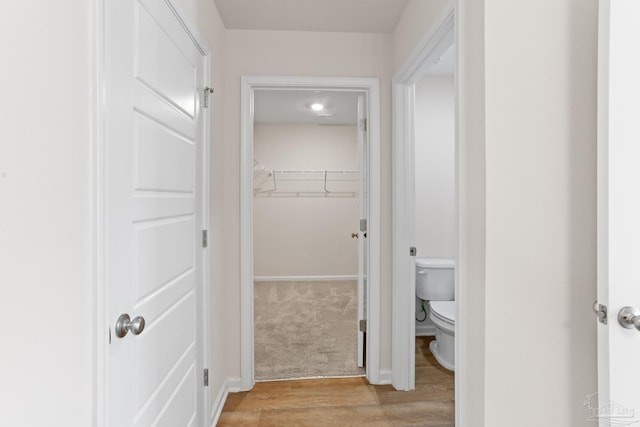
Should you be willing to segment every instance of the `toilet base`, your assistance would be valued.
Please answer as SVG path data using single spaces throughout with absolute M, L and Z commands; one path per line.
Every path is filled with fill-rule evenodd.
M 439 363 L 445 368 L 452 371 L 455 371 L 454 340 L 454 336 L 448 334 L 437 328 L 436 331 L 436 339 L 429 344 L 429 349 Z

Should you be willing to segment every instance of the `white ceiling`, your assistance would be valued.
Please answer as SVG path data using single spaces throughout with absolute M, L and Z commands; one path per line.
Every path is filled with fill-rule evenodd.
M 294 123 L 317 124 L 345 125 L 350 124 L 355 125 L 357 121 L 357 100 L 359 93 L 353 92 L 294 90 L 256 90 L 254 101 L 254 122 L 259 123 Z M 317 114 L 311 110 L 310 105 L 316 102 L 322 103 L 326 108 Z
M 226 28 L 231 29 L 284 30 L 335 32 L 388 33 L 392 33 L 409 0 L 214 0 Z

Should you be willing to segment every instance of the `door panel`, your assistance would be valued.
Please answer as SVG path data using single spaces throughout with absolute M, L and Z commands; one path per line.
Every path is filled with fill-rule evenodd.
M 108 426 L 187 426 L 201 423 L 203 410 L 198 410 L 202 392 L 201 370 L 202 366 L 198 322 L 202 315 L 199 308 L 202 249 L 199 244 L 202 221 L 201 175 L 202 127 L 198 95 L 204 81 L 204 61 L 202 52 L 168 2 L 133 0 L 129 2 L 105 2 L 105 72 L 106 90 L 105 151 L 105 281 L 111 336 L 107 359 L 107 402 L 106 413 Z M 115 334 L 115 320 L 123 313 L 144 317 L 146 324 L 139 336 L 131 332 L 119 339 Z
M 175 381 L 184 375 L 186 369 L 192 367 L 193 363 L 178 369 L 182 359 L 192 360 L 194 353 L 195 337 L 193 317 L 189 314 L 195 311 L 195 297 L 192 290 L 168 310 L 155 318 L 150 327 L 136 338 L 136 351 L 138 383 L 137 391 L 138 411 L 154 396 L 151 395 L 166 387 L 167 382 Z M 165 345 L 167 341 L 171 342 L 170 346 Z
M 196 65 L 198 58 L 198 53 L 192 49 L 193 44 L 185 40 L 186 34 L 180 31 L 172 32 L 170 37 L 146 9 L 138 4 L 136 8 L 137 20 L 136 36 L 137 40 L 135 54 L 135 76 L 139 82 L 160 95 L 170 104 L 191 118 L 195 117 L 196 99 Z M 166 22 L 168 28 L 175 27 L 171 22 Z M 155 11 L 162 13 L 161 9 Z
M 134 253 L 136 254 L 136 269 L 137 273 L 136 290 L 136 300 L 142 298 L 186 272 L 193 270 L 194 266 L 194 234 L 195 226 L 192 218 L 188 218 L 169 222 L 153 220 L 152 224 L 146 223 L 144 227 L 138 228 L 135 233 Z
M 172 191 L 190 193 L 194 191 L 195 184 L 192 172 L 195 150 L 194 141 L 187 139 L 182 136 L 142 115 L 137 115 L 135 122 L 135 135 L 137 164 L 135 189 L 140 190 Z
M 598 303 L 608 307 L 608 324 L 598 323 L 598 399 L 588 399 L 585 403 L 599 420 L 601 425 L 627 425 L 640 422 L 640 393 L 636 390 L 640 377 L 640 368 L 637 362 L 640 351 L 640 331 L 635 328 L 627 329 L 620 325 L 617 318 L 619 312 L 625 305 L 640 309 L 640 271 L 637 266 L 640 255 L 640 195 L 637 188 L 640 181 L 640 111 L 637 106 L 640 95 L 640 59 L 637 46 L 640 35 L 640 3 L 635 0 L 600 0 L 598 103 Z

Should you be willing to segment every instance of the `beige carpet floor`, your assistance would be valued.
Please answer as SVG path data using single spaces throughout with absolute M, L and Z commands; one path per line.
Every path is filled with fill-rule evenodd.
M 254 318 L 255 380 L 268 380 L 315 377 L 364 375 L 364 369 L 357 368 L 357 281 L 318 281 L 290 282 L 256 282 L 254 286 Z

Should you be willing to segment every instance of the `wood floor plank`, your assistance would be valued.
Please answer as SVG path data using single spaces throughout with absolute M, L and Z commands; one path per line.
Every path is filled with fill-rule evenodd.
M 222 413 L 219 420 L 217 424 L 218 427 L 236 426 L 253 427 L 258 427 L 259 423 L 260 415 L 260 410 L 254 411 L 227 411 Z
M 417 337 L 416 342 L 416 389 L 408 392 L 395 390 L 391 385 L 377 386 L 371 385 L 362 377 L 282 381 L 257 383 L 250 392 L 232 393 L 227 399 L 218 426 L 266 427 L 275 426 L 341 426 L 386 427 L 409 426 L 454 427 L 455 402 L 454 373 L 441 367 L 427 348 L 433 337 Z
M 386 419 L 383 409 L 377 405 L 371 405 L 367 406 L 339 406 L 331 407 L 330 411 L 325 408 L 309 408 L 293 410 L 265 410 L 261 411 L 259 427 L 303 426 L 315 427 L 330 426 L 359 426 L 394 427 Z
M 454 423 L 452 415 L 455 410 L 453 401 L 444 402 L 436 401 L 424 401 L 420 402 L 415 402 L 395 404 L 380 405 L 385 415 L 386 420 L 390 422 L 394 427 L 405 426 L 427 426 L 431 427 L 440 426 L 454 427 Z
M 369 405 L 378 403 L 376 394 L 369 389 L 365 378 L 341 378 L 338 379 L 300 380 L 257 383 L 251 391 L 243 394 L 232 403 L 234 411 L 250 411 L 262 409 L 287 409 L 329 407 L 351 405 Z M 229 408 L 225 404 L 225 410 Z

